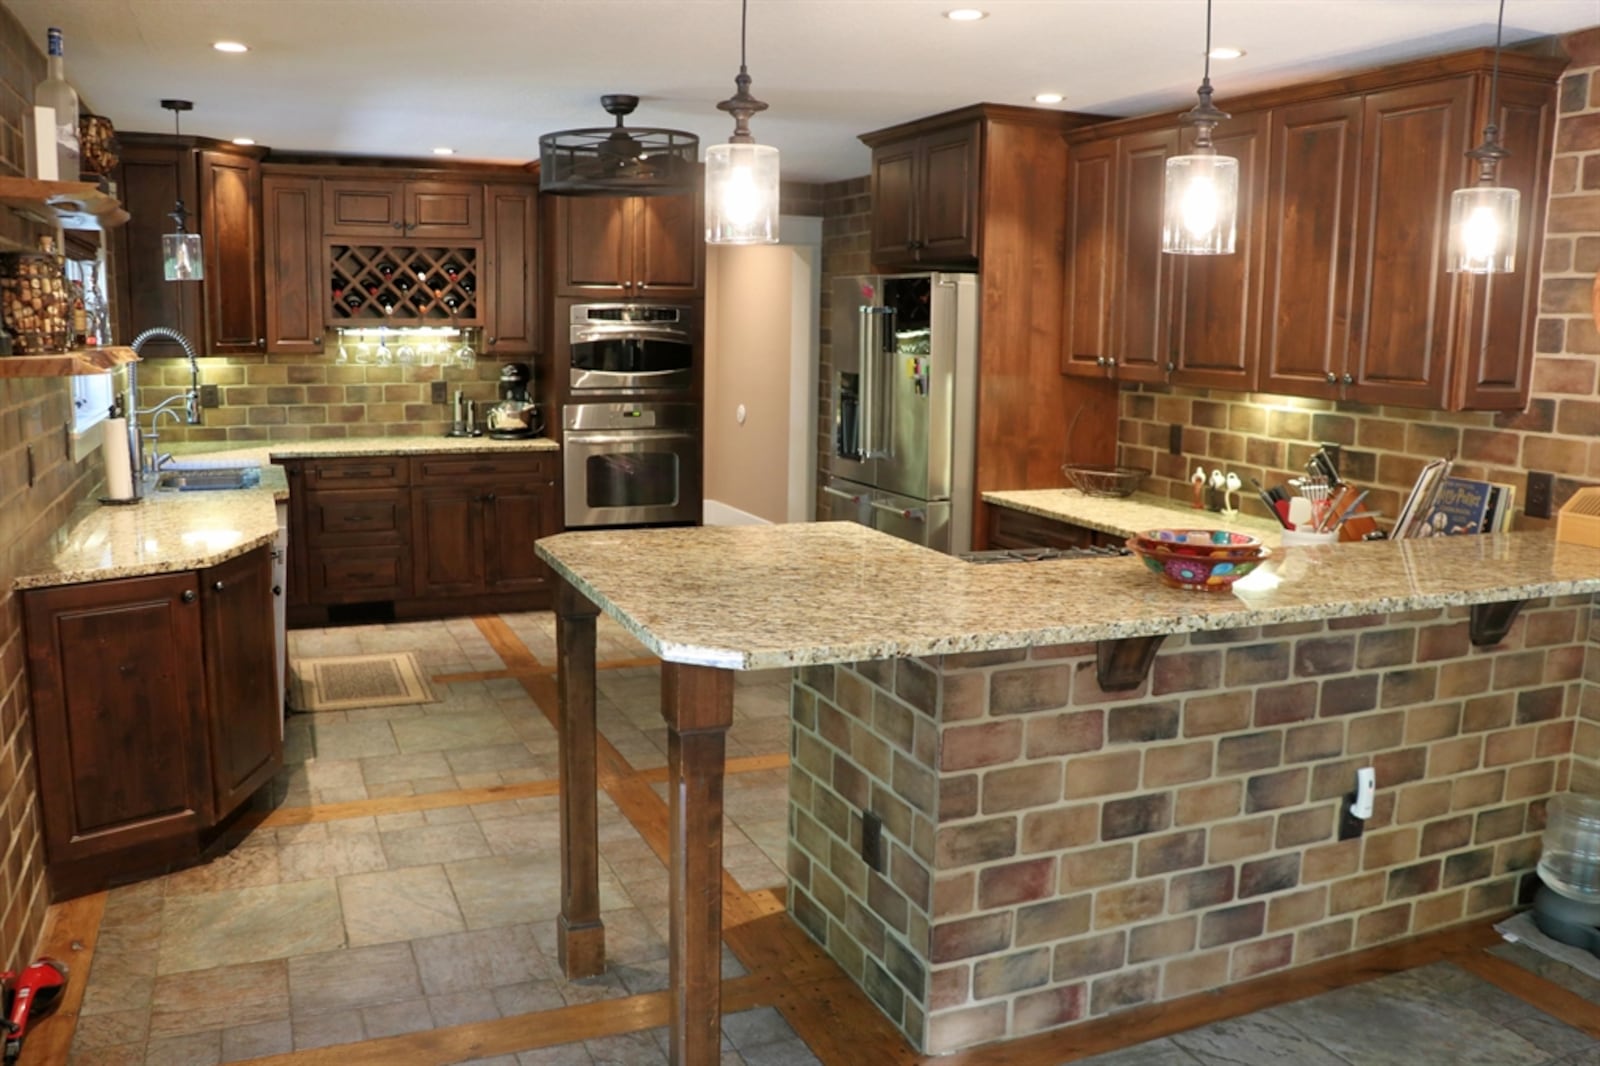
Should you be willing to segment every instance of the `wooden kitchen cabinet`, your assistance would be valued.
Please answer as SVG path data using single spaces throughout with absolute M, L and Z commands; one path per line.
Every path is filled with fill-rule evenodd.
M 530 353 L 540 350 L 540 295 L 537 194 L 533 186 L 489 184 L 486 188 L 485 260 L 487 320 L 485 326 L 485 349 L 493 354 Z
M 415 485 L 413 542 L 415 565 L 414 586 L 419 595 L 448 596 L 527 593 L 548 590 L 552 575 L 531 549 L 534 538 L 560 530 L 555 456 L 421 456 L 411 459 Z
M 390 239 L 400 236 L 415 239 L 476 240 L 483 236 L 484 187 L 480 183 L 468 182 L 368 179 L 329 179 L 323 182 L 323 233 L 329 237 L 349 238 L 374 237 Z
M 147 873 L 198 857 L 207 831 L 223 821 L 282 766 L 268 548 L 264 547 L 205 570 L 24 591 L 26 644 L 47 859 L 55 898 L 80 893 L 129 875 Z
M 295 625 L 324 624 L 334 611 L 353 605 L 389 604 L 396 616 L 425 617 L 472 611 L 540 609 L 548 605 L 552 580 L 547 567 L 533 554 L 533 540 L 561 530 L 558 454 L 528 453 L 476 453 L 361 459 L 309 459 L 285 461 L 291 487 L 290 621 Z
M 322 182 L 316 177 L 274 173 L 269 169 L 262 177 L 263 223 L 263 255 L 268 276 L 274 279 L 265 297 L 266 353 L 319 354 L 323 349 L 325 308 L 321 234 Z
M 1077 524 L 993 504 L 985 504 L 988 514 L 988 544 L 991 549 L 1019 550 L 1045 548 L 1068 550 L 1121 544 L 1124 538 Z
M 198 152 L 202 244 L 205 273 L 201 288 L 204 297 L 206 350 L 213 354 L 237 354 L 263 351 L 265 342 L 262 223 L 262 177 L 259 159 L 251 155 L 209 149 Z
M 120 162 L 116 174 L 118 193 L 131 219 L 109 235 L 114 262 L 115 309 L 118 341 L 125 344 L 148 328 L 163 326 L 176 329 L 198 345 L 204 343 L 204 302 L 200 291 L 205 282 L 166 282 L 163 272 L 162 235 L 173 231 L 172 211 L 176 200 L 181 199 L 190 213 L 189 230 L 204 233 L 192 139 L 181 142 L 169 137 L 132 138 L 122 134 Z M 183 354 L 178 344 L 161 337 L 147 342 L 140 353 L 146 358 L 178 357 Z
M 200 575 L 209 741 L 214 808 L 220 815 L 235 810 L 283 766 L 282 732 L 283 704 L 275 644 L 271 567 L 267 549 L 259 549 L 207 569 Z
M 238 354 L 262 351 L 265 341 L 265 293 L 263 274 L 261 151 L 201 139 L 124 134 L 118 190 L 132 217 L 110 242 L 116 263 L 118 334 L 125 342 L 154 325 L 178 328 L 205 354 Z M 164 279 L 161 237 L 175 229 L 170 215 L 180 197 L 189 213 L 188 230 L 200 234 L 205 273 L 200 282 L 169 282 Z M 149 341 L 141 353 L 148 357 L 180 356 L 182 349 L 168 340 Z
M 555 294 L 596 299 L 677 298 L 692 299 L 703 296 L 704 244 L 701 195 L 697 192 L 680 195 L 640 197 L 550 197 L 549 244 Z
M 871 259 L 877 269 L 929 266 L 972 267 L 979 259 L 979 201 L 983 131 L 982 122 L 966 117 L 949 126 L 877 141 L 874 134 L 862 139 L 872 147 L 871 194 L 873 207 L 871 223 Z
M 1120 122 L 1072 137 L 1075 161 L 1067 211 L 1079 224 L 1067 272 L 1065 374 L 1111 373 L 1120 378 L 1436 409 L 1520 409 L 1526 401 L 1542 239 L 1558 61 L 1526 55 L 1503 56 L 1499 124 L 1511 154 L 1499 179 L 1523 192 L 1517 273 L 1490 278 L 1448 274 L 1445 259 L 1450 195 L 1475 179 L 1476 168 L 1464 153 L 1479 140 L 1486 116 L 1490 54 L 1479 50 L 1221 103 L 1239 116 L 1217 129 L 1218 150 L 1241 159 L 1239 250 L 1231 257 L 1173 257 L 1171 280 L 1137 257 L 1159 241 L 1160 192 L 1136 205 L 1154 180 L 1155 145 L 1174 128 L 1168 116 Z M 1105 239 L 1105 188 L 1114 190 L 1116 229 Z M 1155 237 L 1138 234 L 1124 206 L 1151 220 Z M 1165 327 L 1167 357 L 1152 360 Z

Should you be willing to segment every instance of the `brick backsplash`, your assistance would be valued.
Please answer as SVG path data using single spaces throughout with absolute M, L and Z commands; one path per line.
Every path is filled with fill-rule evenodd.
M 1555 474 L 1554 506 L 1559 507 L 1578 486 L 1600 480 L 1600 335 L 1592 316 L 1590 290 L 1600 263 L 1600 27 L 1568 36 L 1563 43 L 1573 63 L 1561 82 L 1543 263 L 1518 267 L 1541 270 L 1540 309 L 1533 354 L 1529 405 L 1522 412 L 1452 413 L 1178 387 L 1132 386 L 1121 391 L 1120 462 L 1154 471 L 1144 488 L 1175 499 L 1187 499 L 1193 468 L 1220 466 L 1271 484 L 1303 471 L 1305 460 L 1320 442 L 1340 444 L 1344 473 L 1371 491 L 1366 506 L 1392 517 L 1397 513 L 1419 470 L 1427 461 L 1453 451 L 1458 475 L 1515 484 L 1519 493 L 1515 529 L 1537 529 L 1549 524 L 1521 513 L 1529 470 Z M 1169 425 L 1183 425 L 1183 455 L 1168 454 Z
M 1597 777 L 1592 598 L 1578 595 L 1528 603 L 1500 645 L 1471 646 L 1465 607 L 1167 637 L 1144 684 L 1131 692 L 1104 693 L 1095 682 L 1095 644 L 809 669 L 795 673 L 790 911 L 919 1047 L 934 1054 L 1013 1037 L 1235 982 L 1510 908 L 1531 889 L 1547 797 Z M 1359 766 L 1376 768 L 1379 797 L 1362 838 L 1337 841 L 1337 812 Z M 874 870 L 861 857 L 862 811 L 882 819 L 884 862 Z

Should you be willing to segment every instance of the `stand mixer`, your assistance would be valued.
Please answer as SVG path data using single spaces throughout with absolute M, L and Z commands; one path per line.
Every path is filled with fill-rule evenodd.
M 528 390 L 531 378 L 531 371 L 527 364 L 514 362 L 503 365 L 498 381 L 499 401 L 486 411 L 486 426 L 492 439 L 518 439 L 532 437 L 543 429 L 537 406 L 529 397 Z

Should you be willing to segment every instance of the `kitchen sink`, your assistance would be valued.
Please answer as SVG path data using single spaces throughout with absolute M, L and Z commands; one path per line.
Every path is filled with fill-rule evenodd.
M 161 491 L 201 491 L 234 490 L 260 487 L 260 467 L 232 467 L 171 470 L 162 471 L 158 476 L 155 487 Z

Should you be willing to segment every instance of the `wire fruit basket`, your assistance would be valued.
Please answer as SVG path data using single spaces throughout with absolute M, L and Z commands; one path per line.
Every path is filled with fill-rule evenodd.
M 1132 495 L 1137 489 L 1142 479 L 1149 475 L 1149 471 L 1133 467 L 1080 464 L 1069 464 L 1062 465 L 1062 471 L 1069 483 L 1087 496 L 1109 498 L 1120 498 Z

